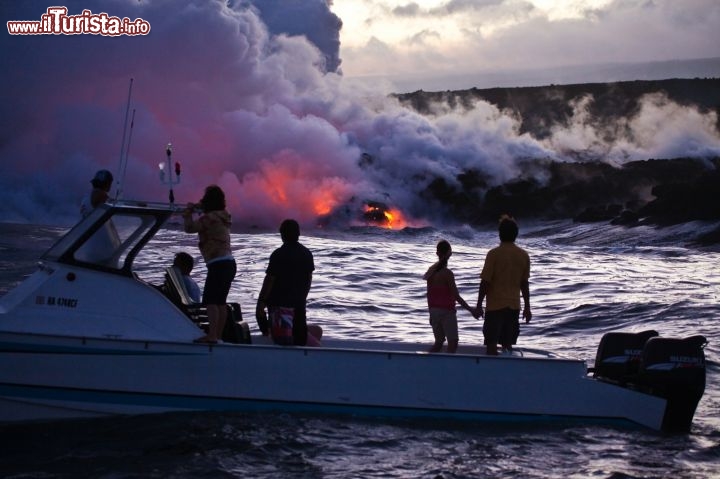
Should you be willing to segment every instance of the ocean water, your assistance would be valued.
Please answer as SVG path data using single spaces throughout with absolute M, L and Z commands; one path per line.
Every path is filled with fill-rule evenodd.
M 605 332 L 655 329 L 665 336 L 705 335 L 707 339 L 707 386 L 690 434 L 669 435 L 638 427 L 560 422 L 467 424 L 462 422 L 383 420 L 355 417 L 276 414 L 194 413 L 0 425 L 0 476 L 8 478 L 165 478 L 169 477 L 330 478 L 720 478 L 720 394 L 718 356 L 720 349 L 720 248 L 700 248 L 690 241 L 696 232 L 716 225 L 694 223 L 659 229 L 644 227 L 628 229 L 597 224 L 581 225 L 556 222 L 521 225 L 519 244 L 531 254 L 532 323 L 522 325 L 518 347 L 546 349 L 593 362 L 598 342 Z M 454 253 L 450 261 L 462 296 L 474 305 L 484 255 L 497 243 L 496 231 L 468 228 L 386 230 L 366 227 L 341 231 L 307 230 L 300 240 L 314 252 L 316 268 L 309 304 L 309 320 L 321 325 L 328 336 L 432 342 L 421 276 L 434 259 L 434 244 L 441 238 L 451 241 Z M 0 295 L 5 293 L 33 270 L 37 258 L 65 230 L 58 227 L 0 224 Z M 247 319 L 254 328 L 254 306 L 270 252 L 281 243 L 276 232 L 245 232 L 232 235 L 238 273 L 229 299 L 241 303 Z M 162 232 L 136 261 L 138 275 L 157 283 L 176 252 L 184 249 L 199 258 L 194 236 L 173 230 Z M 462 310 L 459 314 L 461 344 L 482 343 L 481 323 Z M 463 384 L 438 384 L 450 394 L 461 394 Z M 204 268 L 201 262 L 192 274 L 202 284 Z

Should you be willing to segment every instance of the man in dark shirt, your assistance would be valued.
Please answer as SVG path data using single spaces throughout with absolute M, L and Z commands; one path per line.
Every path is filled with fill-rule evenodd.
M 306 247 L 299 243 L 300 229 L 296 220 L 288 219 L 283 221 L 280 227 L 280 233 L 283 245 L 271 254 L 262 287 L 258 299 L 256 310 L 256 317 L 263 333 L 268 334 L 266 306 L 271 317 L 282 314 L 292 316 L 292 345 L 319 345 L 319 336 L 322 330 L 317 326 L 312 327 L 309 334 L 306 318 L 306 301 L 311 285 L 314 268 L 313 254 Z M 281 344 L 286 344 L 283 339 L 274 335 L 273 340 Z

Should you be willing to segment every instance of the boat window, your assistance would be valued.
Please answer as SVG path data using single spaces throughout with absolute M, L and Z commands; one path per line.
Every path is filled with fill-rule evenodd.
M 66 234 L 61 238 L 43 255 L 43 259 L 54 261 L 56 261 L 73 246 L 88 228 L 99 220 L 102 216 L 106 214 L 106 207 L 102 206 L 101 207 L 95 208 L 88 216 L 84 218 L 77 224 Z
M 156 220 L 155 216 L 151 215 L 123 214 L 115 214 L 104 222 L 75 252 L 73 257 L 76 261 L 116 269 L 123 269 L 127 257 L 149 229 L 155 224 Z

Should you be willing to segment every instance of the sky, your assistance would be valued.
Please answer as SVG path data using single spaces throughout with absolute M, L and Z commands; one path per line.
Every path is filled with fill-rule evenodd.
M 197 201 L 208 184 L 218 184 L 226 191 L 229 208 L 238 227 L 273 227 L 289 216 L 310 227 L 324 217 L 353 220 L 365 201 L 381 201 L 396 210 L 397 225 L 435 224 L 448 216 L 445 205 L 428 199 L 427 187 L 439 178 L 456 189 L 460 172 L 480 170 L 493 185 L 519 178 L 529 160 L 573 161 L 569 150 L 616 164 L 635 159 L 720 156 L 717 115 L 674 104 L 661 95 L 644 100 L 638 114 L 620 121 L 622 127 L 611 142 L 586 113 L 591 97 L 575 103 L 573 120 L 542 140 L 520 133 L 520 118 L 480 100 L 468 111 L 437 103 L 431 115 L 421 116 L 387 95 L 403 87 L 448 89 L 460 77 L 481 74 L 502 86 L 535 69 L 573 71 L 556 65 L 719 57 L 720 5 L 719 1 L 527 2 L 498 0 L 411 2 L 356 0 L 70 0 L 62 3 L 71 15 L 101 15 L 147 22 L 147 35 L 106 36 L 94 34 L 0 35 L 0 221 L 71 225 L 79 218 L 79 204 L 96 170 L 103 168 L 115 173 L 114 197 L 167 202 L 169 188 L 160 181 L 158 164 L 166 160 L 166 144 L 173 144 L 173 160 L 182 163 L 181 182 L 173 187 L 177 203 Z M 0 16 L 5 21 L 39 21 L 53 2 L 0 2 Z M 589 80 L 602 81 L 600 70 L 582 70 Z M 135 112 L 132 127 L 126 121 L 126 113 Z
M 596 81 L 631 80 L 640 75 L 660 75 L 664 74 L 613 65 L 619 63 L 664 62 L 681 59 L 720 57 L 720 2 L 714 0 L 433 0 L 334 0 L 332 10 L 342 19 L 341 46 L 342 68 L 345 76 L 389 79 L 399 89 L 404 91 L 503 86 L 530 86 L 538 84 Z M 716 61 L 710 71 L 717 76 L 720 67 Z M 671 70 L 674 75 L 695 73 Z M 666 72 L 674 65 L 663 65 Z M 708 73 L 700 68 L 700 75 Z

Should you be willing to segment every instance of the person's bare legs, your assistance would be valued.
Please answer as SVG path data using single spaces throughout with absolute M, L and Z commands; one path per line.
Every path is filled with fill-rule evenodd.
M 217 310 L 218 314 L 217 327 L 217 335 L 216 337 L 219 341 L 222 337 L 227 319 L 228 313 L 227 305 L 223 304 L 221 305 L 216 305 Z
M 215 332 L 208 335 L 211 336 L 210 340 L 218 341 L 218 340 L 222 339 L 222 334 L 225 329 L 225 321 L 227 321 L 227 306 L 223 304 L 212 304 L 208 306 L 208 320 L 210 320 L 210 309 L 213 308 L 213 315 L 215 318 Z M 212 332 L 212 327 L 213 323 L 211 321 L 210 326 Z
M 208 325 L 208 334 L 196 340 L 198 342 L 216 342 L 221 338 L 227 317 L 227 310 L 226 305 L 207 305 Z
M 448 340 L 447 353 L 453 354 L 456 353 L 458 346 L 459 341 L 457 340 Z
M 442 348 L 445 341 L 445 335 L 441 333 L 437 330 L 436 326 L 433 326 L 433 331 L 435 338 L 434 344 L 427 352 L 432 353 L 441 352 Z
M 430 322 L 432 329 L 434 337 L 434 343 L 432 347 L 427 351 L 430 353 L 435 353 L 441 351 L 446 338 L 444 331 L 442 328 L 442 324 L 439 319 L 431 317 Z

